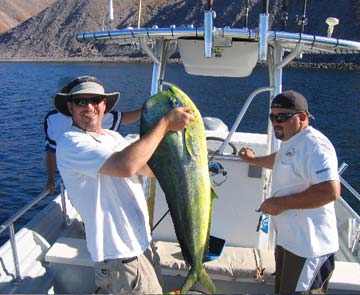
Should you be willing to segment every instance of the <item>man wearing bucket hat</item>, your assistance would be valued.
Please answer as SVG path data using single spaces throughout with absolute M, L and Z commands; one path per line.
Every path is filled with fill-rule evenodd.
M 304 96 L 295 91 L 290 90 L 279 94 L 272 101 L 270 118 L 276 137 L 282 141 L 279 151 L 270 155 L 256 157 L 250 148 L 242 148 L 239 152 L 240 158 L 245 162 L 272 170 L 272 196 L 264 201 L 260 206 L 260 211 L 271 215 L 271 221 L 276 233 L 276 247 L 275 251 L 276 271 L 275 294 L 289 294 L 299 292 L 304 294 L 313 293 L 326 293 L 329 280 L 334 269 L 334 254 L 339 248 L 334 202 L 340 195 L 340 184 L 337 170 L 338 164 L 335 150 L 329 139 L 320 132 L 309 125 L 309 118 L 308 103 Z
M 190 108 L 180 107 L 173 110 L 160 119 L 153 129 L 131 145 L 118 133 L 101 127 L 101 123 L 104 113 L 110 112 L 116 104 L 119 98 L 120 93 L 106 93 L 101 83 L 97 79 L 93 78 L 83 81 L 74 81 L 67 93 L 57 93 L 54 98 L 54 103 L 57 110 L 65 115 L 73 117 L 73 125 L 58 142 L 57 152 L 57 164 L 69 196 L 70 200 L 81 216 L 85 226 L 87 245 L 90 254 L 95 264 L 95 273 L 96 283 L 103 291 L 116 294 L 127 292 L 162 294 L 160 269 L 156 258 L 156 254 L 152 249 L 147 207 L 141 184 L 137 175 L 154 176 L 147 164 L 149 159 L 162 139 L 168 131 L 177 131 L 183 129 L 195 119 L 190 113 Z
M 44 189 L 49 189 L 49 194 L 55 194 L 56 158 L 56 147 L 58 139 L 72 126 L 72 118 L 57 111 L 54 110 L 47 113 L 44 120 L 45 143 L 46 161 L 46 166 L 48 179 Z M 102 122 L 103 129 L 118 130 L 120 125 L 127 125 L 139 120 L 141 115 L 141 108 L 130 111 L 120 112 L 113 110 L 111 112 L 105 113 Z M 90 79 L 93 77 L 87 76 L 83 76 L 72 80 L 63 87 L 60 92 L 63 93 L 67 93 L 70 89 L 71 84 L 76 80 L 78 81 Z

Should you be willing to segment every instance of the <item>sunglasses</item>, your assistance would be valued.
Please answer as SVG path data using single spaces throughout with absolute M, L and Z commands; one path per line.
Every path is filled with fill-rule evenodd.
M 68 100 L 72 102 L 77 106 L 79 106 L 81 107 L 89 105 L 87 104 L 97 105 L 101 103 L 104 99 L 104 97 L 98 96 L 97 97 L 87 98 L 75 98 Z
M 303 112 L 294 112 L 292 113 L 282 113 L 276 114 L 276 115 L 271 113 L 269 116 L 271 122 L 282 123 L 286 122 L 287 121 L 295 115 L 302 113 Z

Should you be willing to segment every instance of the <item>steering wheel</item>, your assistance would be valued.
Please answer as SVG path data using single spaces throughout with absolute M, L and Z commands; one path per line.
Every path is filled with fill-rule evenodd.
M 225 139 L 220 137 L 207 136 L 206 139 L 208 149 L 208 153 L 215 153 L 215 151 L 222 145 L 217 142 L 225 142 Z M 237 149 L 235 145 L 233 143 L 229 142 L 227 146 L 225 148 L 224 152 L 227 150 L 228 146 L 231 147 L 231 155 L 237 155 Z M 215 143 L 216 141 L 217 143 Z

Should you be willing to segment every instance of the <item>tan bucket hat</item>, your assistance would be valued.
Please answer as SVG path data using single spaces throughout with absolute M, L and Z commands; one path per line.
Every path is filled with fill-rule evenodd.
M 99 80 L 94 77 L 88 76 L 82 76 L 73 80 L 64 86 L 59 93 L 56 93 L 54 97 L 54 104 L 56 109 L 61 113 L 67 116 L 71 116 L 67 106 L 67 101 L 74 96 L 81 94 L 85 94 L 96 95 L 102 96 L 106 98 L 106 106 L 105 113 L 110 112 L 115 107 L 118 102 L 120 96 L 119 92 L 110 93 L 106 93 L 103 84 Z

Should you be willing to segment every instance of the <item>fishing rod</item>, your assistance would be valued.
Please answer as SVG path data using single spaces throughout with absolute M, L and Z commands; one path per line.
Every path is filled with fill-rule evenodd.
M 269 1 L 268 0 L 264 0 L 263 3 L 263 13 L 264 13 L 268 14 L 269 12 Z
M 300 18 L 298 15 L 296 17 L 297 23 L 300 27 L 301 25 L 301 29 L 300 33 L 304 33 L 304 29 L 306 24 L 307 26 L 308 21 L 306 17 L 307 4 L 307 0 L 304 0 L 303 10 L 303 14 Z
M 247 29 L 248 25 L 249 9 L 249 0 L 246 0 L 245 15 L 245 26 Z
M 158 221 L 151 229 L 151 234 L 161 222 L 167 215 L 170 211 L 170 209 L 168 209 Z
M 288 7 L 288 0 L 284 0 L 283 3 L 283 10 L 281 20 L 281 26 L 282 30 L 285 30 L 287 25 L 288 17 L 288 11 L 287 13 Z

